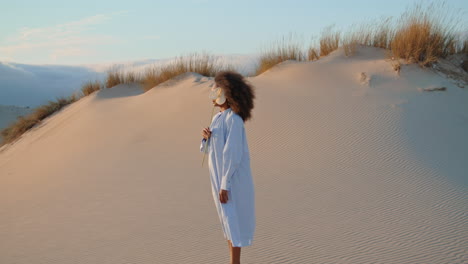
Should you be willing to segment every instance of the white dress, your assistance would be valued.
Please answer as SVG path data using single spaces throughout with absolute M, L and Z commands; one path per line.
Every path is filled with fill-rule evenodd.
M 250 162 L 250 157 L 244 125 L 242 118 L 230 108 L 218 113 L 213 117 L 210 129 L 212 132 L 208 144 L 208 163 L 211 181 L 212 193 L 225 238 L 231 241 L 233 247 L 238 247 L 251 246 L 255 230 L 255 208 L 254 185 L 251 173 Z M 221 203 L 219 199 L 219 193 L 220 189 L 228 190 L 228 199 L 227 203 Z M 202 139 L 199 150 L 203 153 L 206 139 Z

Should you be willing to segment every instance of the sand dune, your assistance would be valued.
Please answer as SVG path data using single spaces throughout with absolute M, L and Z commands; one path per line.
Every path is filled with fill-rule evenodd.
M 0 104 L 4 105 L 27 106 L 33 108 L 45 104 L 50 100 L 55 100 L 57 97 L 68 96 L 75 92 L 80 92 L 80 88 L 86 81 L 93 80 L 102 80 L 106 74 L 100 72 L 96 72 L 92 69 L 87 67 L 81 66 L 53 65 L 40 65 L 24 64 L 0 61 Z M 1 112 L 0 119 L 2 118 Z
M 468 232 L 467 213 L 468 92 L 429 70 L 412 65 L 402 67 L 400 77 L 385 60 L 382 49 L 360 48 L 354 57 L 346 58 L 340 50 L 316 62 L 286 62 L 249 81 L 256 87 L 257 97 L 253 120 L 246 123 L 256 194 L 257 228 L 253 246 L 244 248 L 242 253 L 243 263 L 468 263 Z M 201 128 L 207 127 L 211 108 L 208 93 L 213 79 L 193 74 L 186 74 L 144 93 L 137 85 L 121 85 L 81 99 L 46 120 L 13 144 L 0 148 L 0 263 L 228 263 L 228 251 L 212 199 L 207 167 L 201 167 L 202 154 L 199 150 Z M 446 91 L 423 92 L 424 88 L 440 87 L 447 87 Z
M 156 59 L 125 61 L 118 61 L 107 63 L 79 65 L 72 66 L 68 65 L 34 65 L 0 61 L 0 105 L 28 106 L 32 108 L 48 103 L 49 100 L 56 100 L 57 97 L 67 97 L 74 93 L 81 94 L 81 89 L 84 84 L 89 81 L 104 81 L 108 71 L 112 69 L 127 72 L 131 72 L 143 74 L 150 68 L 157 67 L 173 62 L 175 58 L 168 58 L 166 59 Z M 253 54 L 247 55 L 234 54 L 230 55 L 213 55 L 213 60 L 221 64 L 228 63 L 243 74 L 247 75 L 252 73 L 257 65 L 258 55 Z M 0 111 L 0 120 L 4 117 Z

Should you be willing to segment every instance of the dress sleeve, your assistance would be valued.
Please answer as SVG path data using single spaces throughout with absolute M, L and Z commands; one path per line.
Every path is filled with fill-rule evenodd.
M 230 190 L 232 177 L 240 165 L 243 155 L 243 148 L 244 126 L 243 121 L 241 117 L 237 115 L 233 115 L 227 122 L 227 132 L 226 141 L 223 150 L 222 174 L 221 185 L 221 189 Z
M 206 140 L 207 139 L 203 138 L 200 145 L 200 152 L 204 152 L 205 148 L 205 144 Z
M 200 146 L 200 152 L 204 152 L 205 148 L 204 150 L 205 146 L 206 140 L 207 139 L 203 138 L 201 143 Z M 214 115 L 212 118 L 212 121 L 210 122 L 214 122 L 213 121 L 216 117 L 218 115 Z M 211 125 L 210 126 L 211 128 Z

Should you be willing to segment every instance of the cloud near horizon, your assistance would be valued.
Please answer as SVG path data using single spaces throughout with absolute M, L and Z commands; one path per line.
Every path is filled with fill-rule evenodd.
M 5 61 L 14 61 L 17 54 L 28 52 L 45 52 L 51 60 L 56 61 L 62 57 L 66 57 L 87 55 L 95 53 L 92 46 L 118 41 L 113 36 L 107 35 L 92 35 L 89 31 L 102 24 L 110 20 L 114 17 L 127 13 L 126 11 L 122 11 L 108 14 L 99 14 L 78 20 L 46 27 L 38 27 L 32 28 L 26 27 L 19 29 L 14 35 L 6 37 L 4 41 L 0 41 L 0 60 Z

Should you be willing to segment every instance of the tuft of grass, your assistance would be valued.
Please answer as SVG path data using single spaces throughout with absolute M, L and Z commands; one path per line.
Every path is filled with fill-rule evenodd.
M 403 59 L 410 63 L 418 63 L 422 66 L 428 66 L 435 62 L 439 59 L 455 53 L 468 53 L 467 41 L 466 37 L 459 36 L 456 32 L 461 32 L 462 30 L 458 13 L 452 11 L 446 6 L 446 2 L 433 2 L 424 7 L 422 4 L 417 4 L 403 13 L 397 21 L 388 18 L 364 24 L 360 26 L 353 25 L 351 29 L 342 34 L 341 32 L 335 31 L 330 27 L 323 31 L 320 41 L 320 56 L 325 56 L 342 46 L 347 57 L 355 53 L 357 45 L 369 46 L 386 49 L 391 51 L 393 57 L 399 59 Z
M 339 48 L 341 32 L 337 31 L 334 31 L 331 26 L 325 29 L 322 33 L 321 37 L 319 41 L 320 47 L 320 56 L 326 56 L 335 50 Z
M 129 71 L 125 73 L 124 78 L 124 83 L 132 83 L 141 82 L 141 78 L 140 75 L 135 72 L 131 71 Z
M 233 67 L 222 62 L 213 55 L 204 52 L 202 53 L 194 53 L 184 56 L 176 57 L 175 59 L 164 65 L 157 66 L 147 69 L 142 78 L 141 82 L 146 91 L 154 87 L 179 75 L 189 72 L 194 72 L 209 77 L 214 77 L 219 72 L 225 70 L 232 70 Z
M 399 19 L 386 18 L 357 25 L 352 25 L 350 29 L 342 32 L 330 26 L 323 30 L 318 42 L 320 49 L 316 49 L 316 44 L 311 44 L 306 54 L 308 60 L 316 60 L 329 54 L 339 48 L 343 48 L 345 55 L 350 56 L 355 54 L 358 46 L 368 46 L 386 49 L 398 63 L 392 65 L 398 74 L 401 67 L 400 59 L 409 63 L 417 63 L 423 66 L 428 66 L 440 59 L 456 53 L 468 54 L 468 37 L 456 33 L 465 31 L 458 12 L 447 7 L 445 1 L 435 1 L 427 5 L 417 4 L 406 9 Z M 272 49 L 268 52 L 264 53 L 257 71 L 258 74 L 285 60 L 283 54 L 288 45 L 282 44 L 283 49 Z M 290 53 L 301 53 L 300 45 L 295 43 Z
M 74 102 L 77 101 L 77 96 L 73 95 L 69 97 L 60 97 L 55 100 L 57 101 L 48 101 L 48 104 L 47 104 L 37 107 L 33 113 L 31 113 L 32 118 L 37 120 L 40 121 L 48 117 L 61 109 L 65 106 Z
M 16 121 L 9 126 L 3 129 L 0 133 L 3 140 L 1 144 L 2 145 L 12 142 L 18 138 L 24 133 L 49 116 L 63 108 L 65 106 L 79 100 L 79 97 L 74 94 L 68 97 L 60 97 L 55 100 L 57 101 L 49 101 L 47 104 L 37 107 L 33 112 L 26 116 L 22 116 L 18 117 Z
M 310 46 L 308 50 L 308 60 L 311 61 L 318 60 L 320 57 L 320 53 L 318 49 L 313 46 Z
M 446 12 L 445 2 L 437 4 L 431 3 L 428 7 L 424 8 L 419 4 L 405 12 L 401 17 L 395 30 L 395 34 L 390 44 L 390 48 L 393 54 L 397 58 L 401 58 L 411 63 L 418 63 L 423 66 L 427 66 L 437 61 L 438 58 L 444 58 L 459 51 L 457 43 L 459 40 L 456 34 L 458 24 L 456 18 L 453 14 Z
M 1 145 L 3 145 L 12 142 L 19 137 L 28 130 L 38 123 L 37 120 L 34 119 L 28 116 L 27 117 L 19 116 L 16 121 L 16 122 L 9 126 L 3 129 L 0 133 L 2 137 L 3 141 L 2 139 Z
M 368 26 L 372 31 L 371 36 L 372 42 L 367 45 L 371 46 L 384 49 L 389 49 L 390 45 L 395 33 L 395 30 L 391 18 L 386 18 L 379 22 L 381 23 L 375 23 L 374 25 L 376 26 L 368 25 Z
M 343 45 L 344 52 L 347 57 L 354 55 L 356 51 L 357 47 L 357 43 L 353 41 L 349 41 L 351 42 L 344 42 Z
M 261 56 L 260 54 L 259 64 L 255 75 L 258 75 L 266 71 L 276 65 L 282 62 L 289 60 L 304 61 L 306 60 L 306 56 L 302 49 L 302 45 L 300 43 L 293 34 L 289 34 L 287 37 L 283 36 L 279 41 L 274 42 L 272 46 L 268 49 L 262 52 Z
M 350 30 L 344 33 L 341 39 L 341 45 L 343 48 L 346 56 L 350 56 L 355 53 L 358 45 L 375 47 L 385 49 L 389 49 L 390 42 L 393 37 L 394 31 L 392 21 L 390 18 L 384 18 L 384 19 L 362 24 L 359 26 L 353 25 Z
M 142 82 L 142 77 L 136 72 L 129 70 L 122 70 L 115 66 L 112 67 L 112 68 L 107 71 L 107 75 L 105 83 L 105 87 L 107 88 L 111 88 L 117 85 L 121 84 L 138 83 Z
M 102 86 L 101 82 L 97 81 L 91 82 L 93 81 L 88 81 L 90 82 L 86 82 L 82 87 L 81 90 L 84 96 L 87 96 L 92 93 L 101 89 L 102 89 L 103 85 Z
M 105 85 L 107 89 L 115 86 L 124 82 L 124 79 L 122 73 L 116 70 L 111 70 L 107 72 L 106 83 Z

